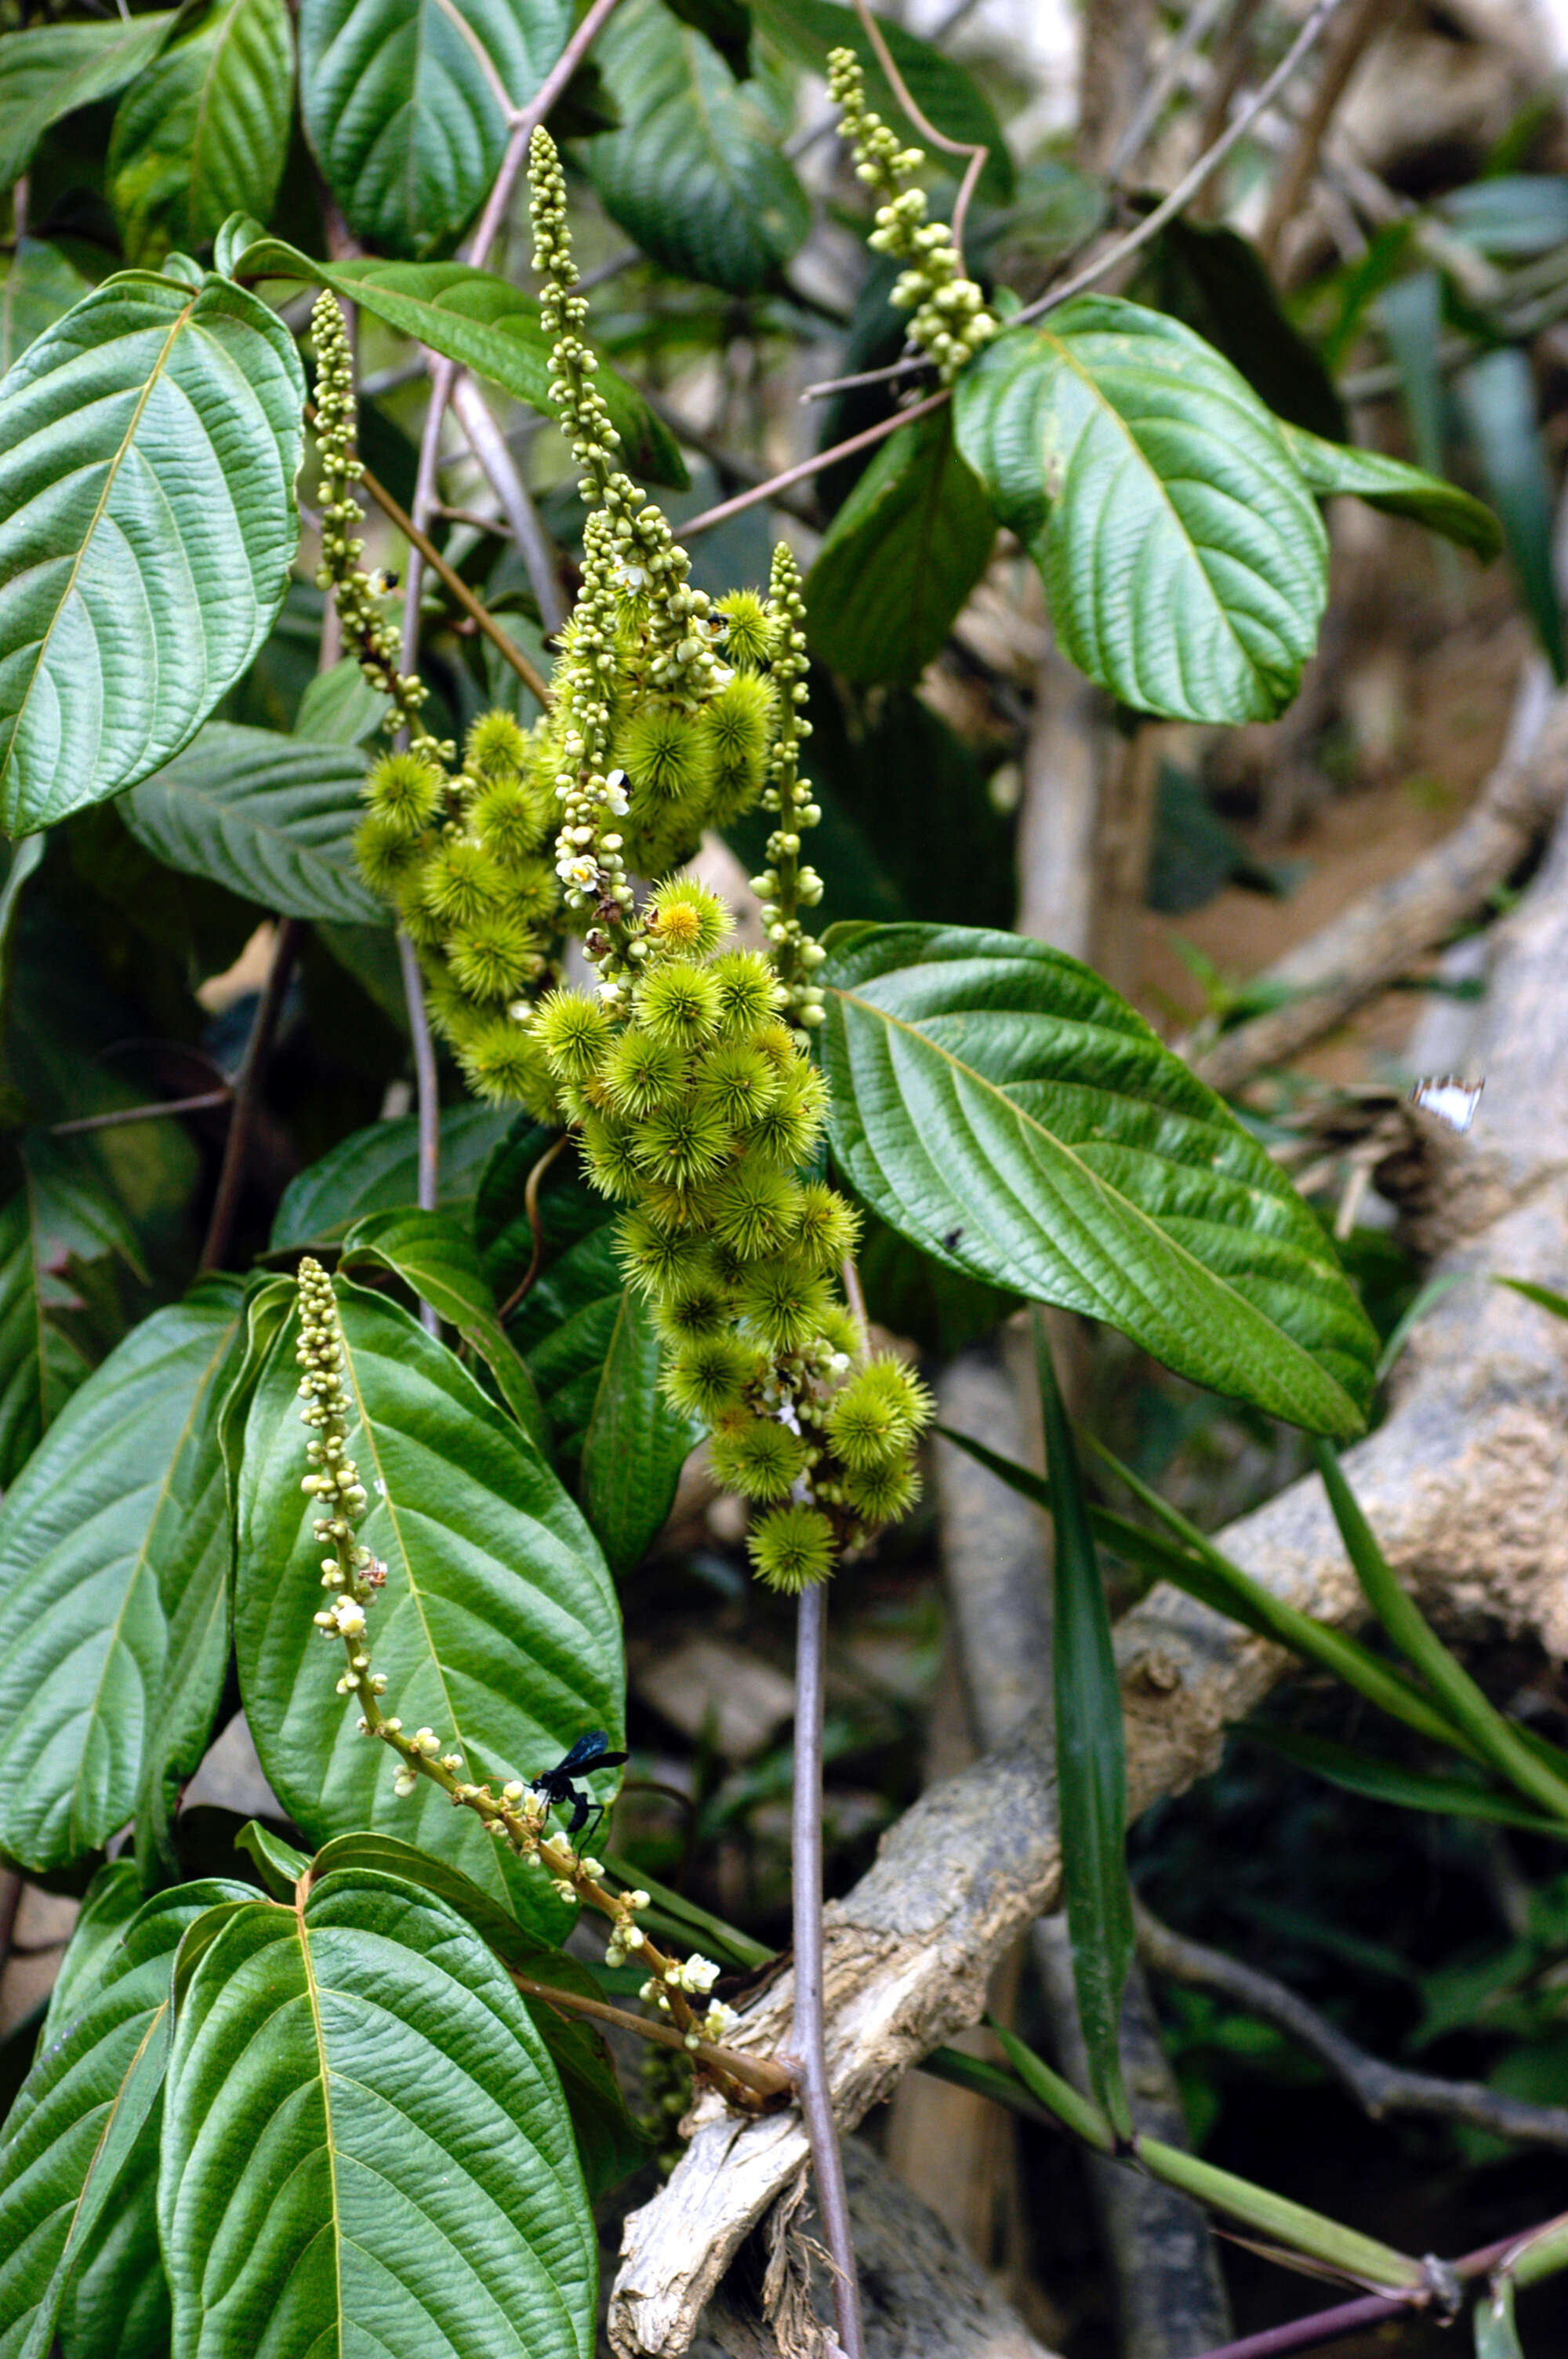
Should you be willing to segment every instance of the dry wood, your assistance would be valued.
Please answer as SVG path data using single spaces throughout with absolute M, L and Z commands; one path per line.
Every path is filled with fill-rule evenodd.
M 1488 1083 L 1484 1122 L 1453 1150 L 1444 1268 L 1471 1277 L 1433 1309 L 1400 1364 L 1397 1402 L 1384 1425 L 1346 1457 L 1347 1473 L 1392 1561 L 1449 1628 L 1499 1627 L 1568 1654 L 1568 1327 L 1487 1277 L 1502 1273 L 1563 1288 L 1568 1272 L 1568 835 L 1565 829 L 1500 937 L 1485 1033 Z M 919 1800 L 889 1832 L 875 1865 L 827 1919 L 829 2064 L 840 2121 L 851 2126 L 932 2047 L 978 2017 L 989 1971 L 1019 1932 L 1055 1902 L 1061 1883 L 1054 1776 L 1043 1729 L 1030 1727 Z M 618 2354 L 681 2353 L 742 2238 L 800 2173 L 806 2144 L 796 2115 L 740 2124 L 708 2099 L 698 2109 L 687 2155 L 661 2193 L 628 2219 L 610 2328 Z M 1118 1651 L 1128 1723 L 1130 1810 L 1135 1814 L 1214 1768 L 1228 1726 L 1255 1705 L 1288 1667 L 1281 1651 L 1166 1589 L 1157 1589 L 1118 1625 Z M 1343 1626 L 1361 1618 L 1361 1600 L 1316 1480 L 1299 1483 L 1220 1536 L 1237 1560 L 1299 1607 Z M 785 1977 L 743 2022 L 735 2044 L 773 2050 L 787 2038 L 792 1996 Z
M 1284 1062 L 1341 1021 L 1360 1003 L 1400 977 L 1456 930 L 1484 911 L 1489 897 L 1522 862 L 1555 820 L 1568 790 L 1568 692 L 1537 699 L 1521 697 L 1521 720 L 1532 706 L 1535 727 L 1513 732 L 1514 742 L 1489 777 L 1474 807 L 1455 830 L 1396 879 L 1355 901 L 1329 925 L 1276 962 L 1258 981 L 1292 994 L 1289 1001 L 1239 1026 L 1193 1058 L 1198 1071 L 1215 1089 L 1231 1093 L 1258 1072 Z

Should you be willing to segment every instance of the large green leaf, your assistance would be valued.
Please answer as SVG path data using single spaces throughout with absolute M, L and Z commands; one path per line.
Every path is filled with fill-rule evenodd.
M 1372 451 L 1326 440 L 1286 423 L 1284 436 L 1307 484 L 1318 495 L 1352 495 L 1386 512 L 1406 516 L 1486 560 L 1494 557 L 1501 547 L 1501 529 L 1494 514 L 1481 502 L 1443 478 Z
M 397 255 L 416 257 L 450 242 L 476 212 L 502 165 L 508 128 L 501 89 L 514 108 L 523 107 L 537 92 L 572 30 L 571 0 L 302 0 L 298 16 L 303 123 L 327 180 L 351 229 L 367 244 Z
M 760 82 L 736 84 L 727 65 L 702 34 L 681 23 L 656 0 L 624 0 L 596 43 L 596 55 L 622 125 L 585 144 L 583 159 L 606 211 L 656 262 L 670 271 L 745 295 L 771 283 L 803 242 L 810 224 L 810 204 L 779 144 L 784 125 Z
M 996 520 L 982 485 L 955 447 L 951 414 L 946 408 L 900 429 L 886 441 L 835 517 L 806 581 L 807 622 L 812 646 L 834 669 L 853 682 L 912 684 L 935 655 L 989 560 L 996 535 Z
M 351 1134 L 292 1180 L 278 1205 L 269 1243 L 274 1253 L 340 1240 L 356 1222 L 376 1212 L 415 1205 L 417 1201 L 417 1118 L 409 1114 L 377 1123 Z M 439 1208 L 454 1212 L 468 1210 L 491 1157 L 507 1133 L 513 1119 L 503 1109 L 468 1103 L 444 1109 L 440 1119 Z
M 94 1158 L 73 1142 L 56 1140 L 41 1131 L 26 1139 L 20 1154 L 22 1185 L 0 1215 L 0 1492 L 10 1487 L 49 1426 L 92 1369 L 80 1339 L 59 1323 L 59 1314 L 81 1307 L 70 1273 L 71 1261 L 87 1265 L 114 1254 L 139 1273 L 140 1258 L 135 1236 Z
M 372 1498 L 361 1535 L 390 1568 L 369 1618 L 374 1666 L 388 1678 L 385 1705 L 409 1729 L 427 1724 L 463 1755 L 474 1779 L 527 1777 L 557 1759 L 588 1728 L 604 1727 L 618 1743 L 625 1708 L 619 1616 L 606 1569 L 591 1535 L 551 1470 L 451 1353 L 395 1303 L 340 1283 L 345 1374 L 357 1408 L 347 1442 Z M 240 1488 L 240 1561 L 234 1626 L 243 1691 L 259 1753 L 275 1790 L 313 1842 L 356 1829 L 386 1829 L 453 1863 L 552 1935 L 559 1919 L 545 1877 L 525 1868 L 427 1780 L 405 1801 L 393 1793 L 394 1756 L 356 1732 L 356 1710 L 333 1693 L 341 1651 L 323 1644 L 312 1618 L 321 1603 L 320 1547 L 310 1538 L 316 1506 L 299 1494 L 305 1436 L 299 1422 L 292 1323 L 275 1343 L 250 1409 Z
M 213 277 L 197 288 L 129 272 L 96 289 L 31 345 L 0 386 L 0 826 L 21 835 L 139 782 L 178 752 L 261 648 L 283 599 L 298 536 L 293 488 L 301 453 L 304 378 L 292 337 L 277 318 L 245 290 Z
M 1014 171 L 1000 125 L 988 99 L 967 71 L 929 42 L 910 32 L 888 12 L 879 11 L 880 27 L 906 87 L 928 119 L 948 137 L 987 147 L 989 153 L 979 184 L 979 193 L 990 203 L 1006 204 L 1013 194 Z M 862 62 L 868 101 L 902 136 L 925 145 L 922 133 L 909 122 L 885 77 L 854 8 L 835 0 L 752 0 L 754 14 L 768 37 L 795 62 L 818 73 L 825 71 L 827 51 L 836 47 L 849 47 Z M 963 159 L 949 159 L 931 150 L 931 161 L 945 169 L 961 169 Z
M 59 248 L 43 241 L 24 236 L 10 253 L 0 257 L 0 375 L 46 330 L 91 290 L 91 283 Z
M 588 2359 L 593 2349 L 597 2254 L 593 2226 L 559 2084 L 524 2004 L 481 1940 L 447 1904 L 391 1875 L 346 1869 L 315 1886 L 302 1911 L 258 1898 L 232 1915 L 201 1955 L 183 1994 L 168 2070 L 158 2214 L 173 2296 L 175 2359 L 301 2359 L 327 2352 L 443 2353 L 456 2359 Z
M 1326 595 L 1326 538 L 1319 514 L 1277 422 L 1230 363 L 1178 321 L 1118 299 L 1084 295 L 1039 322 L 1000 336 L 959 378 L 954 396 L 958 447 L 988 488 L 998 516 L 1026 543 L 1040 567 L 1059 645 L 1090 678 L 1136 709 L 1213 723 L 1271 719 L 1291 701 L 1314 647 Z
M 37 143 L 53 122 L 124 87 L 151 63 L 174 29 L 179 11 L 164 11 L 134 17 L 127 16 L 94 22 L 52 23 L 0 38 L 0 184 L 8 187 L 27 169 Z
M 685 1459 L 702 1438 L 703 1423 L 674 1409 L 659 1386 L 660 1344 L 644 1299 L 629 1287 L 621 1294 L 582 1440 L 579 1485 L 581 1503 L 614 1574 L 633 1572 L 670 1514 Z
M 362 924 L 388 922 L 388 909 L 362 879 L 352 859 L 352 836 L 364 810 L 360 799 L 366 760 L 358 747 L 308 742 L 268 730 L 211 721 L 178 758 L 136 787 L 120 806 L 133 835 L 168 866 L 211 880 L 266 908 L 306 919 Z
M 294 74 L 293 32 L 286 0 L 220 0 L 195 29 L 178 38 L 129 90 L 117 111 L 107 158 L 107 190 L 121 229 L 127 261 L 157 266 L 171 245 L 193 250 L 211 242 L 228 215 L 241 210 L 265 221 L 276 199 L 287 150 Z
M 1378 1344 L 1321 1227 L 1274 1165 L 1223 1103 L 1091 970 L 1041 944 L 992 931 L 908 925 L 836 927 L 828 939 L 825 1063 L 832 1092 L 832 1152 L 853 1186 L 880 1216 L 934 1258 L 1013 1290 L 1104 1320 L 1182 1374 L 1304 1426 L 1348 1436 L 1362 1427 Z
M 224 1588 L 229 1539 L 216 1424 L 226 1358 L 238 1324 L 239 1289 L 232 1279 L 206 1279 L 184 1303 L 157 1312 L 133 1331 L 69 1402 L 0 1507 L 0 1850 L 38 1872 L 57 1869 L 101 1846 L 133 1813 L 160 1815 L 176 1780 L 197 1767 L 222 1689 L 226 1647 Z
M 118 2291 L 122 2336 L 106 2347 L 130 2359 L 168 2338 L 168 2306 L 159 2265 L 154 2198 L 157 2159 L 156 2124 L 168 2049 L 170 1996 L 175 1951 L 188 1926 L 215 1907 L 250 1897 L 246 1886 L 216 1882 L 184 1886 L 146 1903 L 103 1958 L 96 1976 L 81 1989 L 81 2007 L 39 2055 L 6 2122 L 0 2150 L 0 2352 L 5 2359 L 44 2359 L 70 2278 L 81 2271 L 73 2304 L 96 2306 Z
M 386 1270 L 400 1278 L 460 1335 L 466 1346 L 485 1363 L 502 1397 L 529 1440 L 543 1451 L 548 1448 L 548 1430 L 532 1377 L 500 1321 L 480 1256 L 465 1226 L 449 1213 L 406 1208 L 374 1213 L 357 1223 L 343 1240 L 341 1266 L 347 1274 L 362 1266 Z
M 1568 635 L 1555 574 L 1552 475 L 1541 430 L 1531 364 L 1526 353 L 1510 345 L 1486 353 L 1458 375 L 1454 388 L 1479 461 L 1483 483 L 1498 514 L 1525 606 L 1559 684 L 1568 680 Z
M 1257 247 L 1230 227 L 1175 218 L 1149 250 L 1138 293 L 1155 310 L 1174 316 L 1225 355 L 1277 418 L 1338 442 L 1349 429 L 1344 408 L 1320 352 L 1286 313 L 1270 272 Z
M 332 289 L 396 330 L 481 375 L 549 418 L 557 415 L 548 386 L 550 344 L 541 327 L 538 302 L 493 273 L 454 262 L 403 263 L 366 258 L 323 266 L 277 240 L 266 239 L 243 247 L 240 266 L 248 278 L 265 277 L 300 277 Z M 674 439 L 629 380 L 602 362 L 594 380 L 622 439 L 621 459 L 631 473 L 649 482 L 685 488 L 690 480 Z

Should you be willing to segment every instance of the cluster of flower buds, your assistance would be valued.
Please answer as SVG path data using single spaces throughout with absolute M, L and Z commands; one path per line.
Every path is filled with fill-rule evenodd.
M 650 1978 L 642 1984 L 639 1995 L 643 2001 L 665 2016 L 674 2012 L 671 1993 L 676 1991 L 707 1999 L 722 1970 L 713 1962 L 695 1953 L 684 1961 L 667 1962 L 661 1976 Z M 710 2000 L 702 2017 L 693 2016 L 692 2027 L 685 2032 L 685 2046 L 694 2051 L 702 2040 L 723 2041 L 739 2019 L 736 2012 L 722 2002 Z
M 315 1614 L 315 1624 L 325 1638 L 345 1642 L 350 1666 L 337 1684 L 341 1695 L 362 1691 L 373 1698 L 384 1690 L 385 1678 L 373 1672 L 362 1642 L 366 1629 L 366 1607 L 386 1579 L 387 1565 L 353 1538 L 352 1526 L 369 1502 L 355 1462 L 346 1449 L 350 1406 L 342 1375 L 342 1349 L 331 1282 L 319 1264 L 308 1256 L 301 1264 L 298 1277 L 300 1325 L 296 1358 L 300 1370 L 301 1420 L 311 1434 L 306 1451 L 308 1468 L 300 1487 L 320 1510 L 311 1524 L 314 1540 L 330 1551 L 321 1559 L 321 1584 L 337 1592 L 330 1605 Z
M 869 243 L 874 250 L 894 255 L 906 263 L 891 294 L 894 305 L 911 310 L 910 342 L 935 364 L 944 382 L 950 382 L 966 362 L 998 332 L 998 321 L 987 306 L 980 287 L 968 276 L 949 226 L 928 221 L 926 199 L 919 189 L 903 185 L 926 160 L 921 148 L 905 147 L 865 101 L 862 69 L 853 51 L 840 47 L 828 54 L 828 90 L 841 112 L 841 134 L 853 144 L 856 176 L 881 199 Z

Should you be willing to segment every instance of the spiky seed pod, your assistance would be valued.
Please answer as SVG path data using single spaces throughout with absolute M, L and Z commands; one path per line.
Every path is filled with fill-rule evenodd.
M 455 834 L 438 846 L 426 867 L 422 882 L 422 898 L 430 914 L 450 929 L 469 925 L 484 911 L 501 905 L 505 890 L 505 880 L 498 864 L 475 839 Z
M 795 1256 L 812 1271 L 824 1274 L 837 1268 L 855 1247 L 860 1224 L 854 1210 L 836 1189 L 818 1181 L 802 1185 L 800 1211 L 791 1245 Z
M 827 1088 L 819 1073 L 797 1057 L 792 1067 L 781 1075 L 779 1093 L 773 1103 L 762 1112 L 747 1141 L 751 1151 L 793 1169 L 807 1160 L 817 1145 L 827 1116 Z
M 541 797 L 523 780 L 506 776 L 481 786 L 470 806 L 470 818 L 485 849 L 507 868 L 538 852 L 548 832 L 549 817 Z M 549 863 L 540 863 L 549 873 Z
M 753 1044 L 770 1057 L 782 1071 L 792 1071 L 803 1060 L 804 1052 L 799 1037 L 787 1024 L 774 1017 L 760 1024 L 753 1032 Z
M 717 1182 L 688 1188 L 643 1175 L 639 1191 L 642 1206 L 649 1217 L 671 1231 L 687 1231 L 705 1235 L 710 1232 L 712 1191 Z
M 598 1000 L 574 991 L 556 990 L 540 1001 L 535 1018 L 536 1032 L 553 1074 L 559 1080 L 580 1085 L 598 1072 L 611 1038 L 611 1027 L 608 1014 Z
M 818 1332 L 829 1299 L 825 1279 L 808 1273 L 790 1256 L 765 1259 L 750 1270 L 740 1292 L 741 1312 L 773 1353 L 783 1357 L 800 1352 Z
M 773 1418 L 738 1418 L 725 1422 L 714 1435 L 710 1448 L 710 1467 L 715 1479 L 722 1488 L 767 1505 L 787 1498 L 794 1484 L 806 1470 L 806 1442 Z
M 868 1472 L 902 1463 L 931 1414 L 931 1398 L 917 1378 L 889 1354 L 873 1359 L 849 1379 L 828 1404 L 825 1428 L 836 1454 L 849 1472 Z
M 625 723 L 613 740 L 613 759 L 627 774 L 637 792 L 659 803 L 673 804 L 706 795 L 712 780 L 714 763 L 712 744 L 695 717 L 673 706 L 643 705 Z
M 763 1027 L 775 1028 L 782 1035 L 787 1052 L 794 1055 L 794 1042 L 787 1027 L 773 1024 L 782 1001 L 782 988 L 766 959 L 755 952 L 736 950 L 722 953 L 711 962 L 708 971 L 718 992 L 719 1035 L 726 1040 L 755 1034 Z
M 543 1121 L 552 1120 L 557 1103 L 542 1050 L 531 1032 L 507 1016 L 495 1016 L 478 1027 L 458 1049 L 459 1061 L 466 1080 L 477 1094 L 491 1102 L 518 1101 Z
M 752 591 L 735 591 L 719 600 L 718 612 L 727 622 L 723 654 L 730 664 L 753 671 L 766 662 L 770 650 L 770 625 L 764 603 Z
M 505 911 L 488 911 L 449 938 L 448 953 L 453 976 L 460 987 L 475 1000 L 512 999 L 544 973 L 545 963 L 541 942 L 521 920 Z
M 715 1275 L 701 1275 L 688 1282 L 676 1284 L 653 1300 L 653 1323 L 662 1341 L 673 1348 L 697 1338 L 725 1332 L 733 1321 L 733 1300 L 729 1288 Z M 710 1253 L 706 1266 L 711 1268 Z
M 747 1129 L 773 1101 L 779 1090 L 779 1074 L 767 1058 L 741 1039 L 710 1049 L 701 1066 L 702 1084 L 733 1130 Z
M 760 1353 L 735 1335 L 728 1334 L 693 1339 L 670 1356 L 663 1378 L 665 1393 L 676 1408 L 714 1424 L 724 1412 L 739 1407 L 748 1386 L 758 1380 L 766 1366 Z
M 373 811 L 366 815 L 354 833 L 353 845 L 356 862 L 371 888 L 388 899 L 395 896 L 422 855 L 419 835 L 409 835 L 402 821 L 384 812 Z
M 858 1323 L 853 1315 L 842 1305 L 831 1301 L 822 1320 L 820 1331 L 821 1339 L 830 1352 L 845 1362 L 852 1361 L 861 1347 L 862 1340 Z
M 740 671 L 715 695 L 703 714 L 703 723 L 713 751 L 713 777 L 709 813 L 712 824 L 726 826 L 749 807 L 762 787 L 777 702 L 771 682 L 753 671 Z
M 371 768 L 362 791 L 372 813 L 399 825 L 407 838 L 415 838 L 434 821 L 441 808 L 445 780 L 440 769 L 421 753 L 412 750 L 383 754 Z
M 634 1012 L 638 1025 L 657 1040 L 689 1052 L 715 1038 L 719 1020 L 719 989 L 708 967 L 672 959 L 651 969 L 640 978 L 634 996 Z
M 699 1090 L 657 1110 L 635 1128 L 634 1151 L 640 1167 L 650 1178 L 686 1190 L 719 1172 L 730 1157 L 730 1132 L 719 1108 Z
M 733 929 L 733 917 L 721 900 L 694 877 L 669 877 L 655 887 L 645 916 L 650 945 L 658 952 L 678 953 L 704 959 L 710 955 Z
M 503 868 L 505 886 L 503 906 L 533 925 L 555 930 L 560 924 L 560 882 L 549 859 L 531 854 Z
M 420 954 L 420 963 L 425 981 L 427 1010 L 434 1030 L 456 1048 L 493 1020 L 494 1009 L 481 1006 L 458 985 L 446 961 L 436 953 L 427 950 Z
M 748 1538 L 748 1548 L 755 1571 L 764 1584 L 784 1593 L 796 1595 L 825 1580 L 832 1570 L 834 1552 L 832 1527 L 827 1516 L 802 1504 L 776 1506 L 753 1525 Z
M 687 1086 L 687 1063 L 680 1049 L 632 1026 L 618 1033 L 602 1069 L 610 1103 L 615 1111 L 636 1119 L 644 1119 L 662 1104 L 677 1100 Z
M 420 952 L 439 951 L 444 940 L 446 929 L 442 920 L 428 908 L 424 890 L 429 861 L 423 860 L 407 870 L 396 888 L 394 898 L 401 923 Z
M 859 1519 L 868 1527 L 879 1527 L 902 1518 L 919 1496 L 921 1485 L 917 1471 L 905 1456 L 893 1464 L 858 1471 L 846 1470 L 842 1484 L 844 1501 Z
M 527 741 L 520 725 L 513 716 L 497 709 L 479 716 L 470 728 L 465 743 L 465 767 L 481 780 L 517 779 L 527 764 Z
M 588 1112 L 582 1115 L 580 1135 L 585 1176 L 600 1193 L 622 1201 L 633 1200 L 642 1193 L 644 1183 L 635 1154 L 632 1125 L 614 1117 Z
M 782 1249 L 794 1226 L 798 1210 L 799 1190 L 786 1173 L 749 1155 L 722 1179 L 714 1191 L 713 1233 L 745 1262 Z
M 632 1286 L 658 1303 L 673 1291 L 688 1292 L 709 1284 L 710 1261 L 706 1245 L 699 1238 L 679 1231 L 667 1231 L 641 1210 L 622 1214 L 616 1224 L 615 1251 Z M 691 1328 L 689 1336 L 720 1332 L 713 1326 Z

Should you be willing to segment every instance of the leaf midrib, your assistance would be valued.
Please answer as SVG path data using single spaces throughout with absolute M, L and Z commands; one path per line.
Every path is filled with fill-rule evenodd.
M 320 2011 L 319 1996 L 302 1902 L 297 1886 L 293 1910 L 311 2016 L 319 2071 L 329 2174 L 333 2247 L 336 2328 L 341 2338 L 344 2314 L 342 2283 L 342 2234 L 335 2140 L 333 2132 L 330 2072 Z
M 1075 1150 L 1008 1094 L 1004 1088 L 952 1053 L 915 1025 L 839 984 L 825 987 L 841 1002 L 857 1007 L 902 1032 L 1005 1105 L 1017 1124 L 1035 1133 L 1069 1163 L 1098 1198 L 1130 1216 L 1152 1240 L 1232 1302 L 1248 1323 L 1260 1319 L 1290 1351 L 1337 1393 L 1355 1415 L 1360 1414 L 1343 1385 L 1292 1337 L 1237 1289 L 1228 1278 L 1208 1267 L 1131 1200 L 1110 1188 Z

